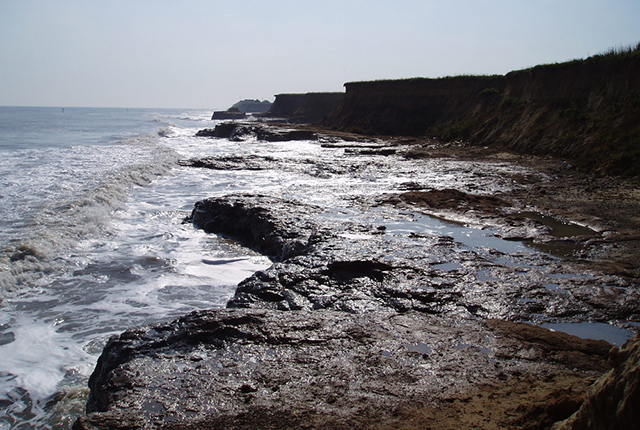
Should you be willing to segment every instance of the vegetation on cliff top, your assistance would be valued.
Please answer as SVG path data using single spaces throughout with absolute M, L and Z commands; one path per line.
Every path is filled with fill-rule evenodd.
M 613 47 L 605 51 L 586 58 L 576 59 L 558 63 L 551 63 L 538 65 L 528 68 L 516 70 L 509 73 L 525 72 L 537 69 L 558 67 L 563 67 L 569 65 L 573 65 L 593 63 L 602 61 L 639 58 L 640 56 L 640 43 L 630 46 Z M 346 85 L 365 83 L 374 83 L 413 82 L 417 83 L 427 81 L 438 81 L 464 78 L 483 79 L 491 79 L 503 77 L 505 75 L 495 74 L 491 75 L 485 74 L 461 74 L 459 75 L 449 75 L 435 78 L 421 77 L 416 77 L 401 79 L 382 79 L 367 81 L 357 81 L 346 83 Z
M 618 47 L 613 47 L 605 51 L 583 59 L 575 59 L 567 62 L 538 65 L 534 67 L 525 70 L 529 70 L 537 68 L 553 67 L 558 66 L 581 64 L 597 63 L 597 62 L 614 60 L 640 58 L 640 42 L 638 44 L 626 47 L 622 46 Z

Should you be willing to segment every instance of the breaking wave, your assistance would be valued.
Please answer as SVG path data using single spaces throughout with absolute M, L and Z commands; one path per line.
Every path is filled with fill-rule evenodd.
M 80 240 L 108 235 L 114 213 L 125 209 L 131 187 L 148 185 L 155 179 L 167 173 L 176 165 L 179 155 L 174 150 L 159 144 L 159 138 L 170 135 L 169 129 L 160 129 L 155 133 L 126 138 L 117 145 L 70 148 L 60 152 L 62 158 L 40 167 L 40 178 L 28 179 L 16 185 L 14 193 L 17 197 L 33 191 L 33 207 L 12 208 L 18 221 L 13 230 L 14 237 L 8 237 L 2 245 L 0 257 L 0 301 L 6 294 L 28 285 L 34 285 L 45 276 L 64 269 L 64 258 Z M 80 152 L 90 152 L 91 156 L 85 156 L 84 166 L 69 167 L 67 158 L 76 156 Z

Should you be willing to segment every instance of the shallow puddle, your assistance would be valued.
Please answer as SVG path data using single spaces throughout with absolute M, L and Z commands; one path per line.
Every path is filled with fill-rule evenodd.
M 545 231 L 552 240 L 531 240 L 527 241 L 528 245 L 539 251 L 559 258 L 568 259 L 573 259 L 584 251 L 585 247 L 584 240 L 599 235 L 597 231 L 585 226 L 565 221 L 557 217 L 543 214 L 538 212 L 530 211 L 526 211 L 510 215 L 509 217 L 520 221 L 524 220 L 533 221 L 539 225 L 537 228 Z
M 573 223 L 563 221 L 554 217 L 531 211 L 532 212 L 523 212 L 516 214 L 519 216 L 536 221 L 545 226 L 549 227 L 549 234 L 558 238 L 564 238 L 582 236 L 593 236 L 598 234 L 597 232 L 590 228 Z
M 405 345 L 408 351 L 412 352 L 416 352 L 425 355 L 431 354 L 433 352 L 433 348 L 431 348 L 428 344 L 424 343 L 418 343 L 416 344 L 409 344 Z
M 536 249 L 526 242 L 507 240 L 495 236 L 495 231 L 488 229 L 480 229 L 467 226 L 463 224 L 415 212 L 404 212 L 400 214 L 381 211 L 373 211 L 369 213 L 365 213 L 352 209 L 336 209 L 324 213 L 319 216 L 332 221 L 346 221 L 375 226 L 380 233 L 402 236 L 428 235 L 452 238 L 455 242 L 459 243 L 471 249 L 492 249 L 506 254 L 529 253 L 536 253 Z
M 622 346 L 627 340 L 633 336 L 633 333 L 625 329 L 604 323 L 590 322 L 582 322 L 580 323 L 547 323 L 541 324 L 542 327 L 550 329 L 554 331 L 559 331 L 586 339 L 604 340 L 616 346 Z

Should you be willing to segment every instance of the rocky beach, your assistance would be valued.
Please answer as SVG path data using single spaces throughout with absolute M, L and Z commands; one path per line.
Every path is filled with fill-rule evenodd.
M 226 123 L 197 133 L 213 145 L 225 139 L 250 145 L 306 141 L 322 149 L 313 157 L 245 153 L 179 160 L 185 168 L 213 172 L 242 170 L 315 179 L 296 199 L 262 190 L 199 199 L 184 222 L 269 257 L 273 265 L 241 281 L 224 309 L 199 310 L 166 323 L 131 329 L 109 340 L 91 377 L 87 414 L 77 420 L 73 429 L 281 429 L 288 428 L 325 429 L 542 429 L 633 428 L 638 419 L 638 356 L 640 312 L 640 190 L 635 149 L 622 158 L 617 150 L 608 153 L 586 134 L 603 135 L 605 122 L 612 120 L 616 139 L 627 138 L 625 145 L 637 149 L 637 124 L 620 131 L 640 115 L 637 57 L 537 69 L 500 78 L 456 79 L 348 84 L 345 96 L 314 104 L 313 93 L 296 110 L 324 120 L 314 125 L 263 119 Z M 367 192 L 339 194 L 357 178 L 368 182 Z M 599 74 L 608 74 L 613 67 L 620 79 L 600 85 Z M 531 149 L 531 138 L 517 140 L 527 131 L 542 143 Z M 322 205 L 324 195 L 336 197 L 331 206 Z M 553 84 L 562 75 L 562 85 Z

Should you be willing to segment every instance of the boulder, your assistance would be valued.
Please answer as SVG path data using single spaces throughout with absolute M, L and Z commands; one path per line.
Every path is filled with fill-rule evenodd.
M 246 118 L 246 114 L 244 112 L 227 110 L 229 111 L 214 111 L 214 112 L 211 119 L 214 120 L 241 119 Z
M 300 211 L 301 205 L 297 202 L 265 196 L 247 195 L 239 195 L 206 199 L 197 203 L 188 220 L 206 231 L 230 236 L 241 243 L 275 259 L 281 261 L 302 253 L 318 238 L 317 225 L 304 217 L 320 210 L 311 206 L 304 205 L 305 213 Z M 283 210 L 290 209 L 288 216 L 279 217 L 267 208 L 275 206 Z

